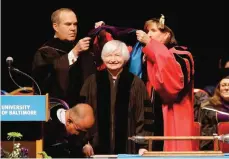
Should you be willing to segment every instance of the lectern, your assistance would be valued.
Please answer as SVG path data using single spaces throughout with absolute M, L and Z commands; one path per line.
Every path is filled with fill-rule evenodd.
M 16 143 L 20 143 L 22 147 L 29 149 L 28 156 L 30 158 L 42 158 L 38 153 L 43 151 L 43 125 L 45 121 L 48 121 L 49 117 L 49 103 L 48 94 L 44 95 L 21 94 L 17 95 L 13 94 L 13 95 L 9 93 L 5 95 L 1 95 L 1 134 L 1 148 L 12 153 L 13 147 L 12 141 L 7 139 L 7 132 L 19 132 L 23 135 L 22 139 L 14 141 Z

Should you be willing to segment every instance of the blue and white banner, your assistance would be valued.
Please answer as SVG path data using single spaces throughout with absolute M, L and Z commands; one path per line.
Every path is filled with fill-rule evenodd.
M 44 95 L 33 95 L 29 96 L 13 95 L 1 95 L 1 106 L 0 110 L 1 116 L 1 121 L 45 121 L 46 119 L 46 96 Z

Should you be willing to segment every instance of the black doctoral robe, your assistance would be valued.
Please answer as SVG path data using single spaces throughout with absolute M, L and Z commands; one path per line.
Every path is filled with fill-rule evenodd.
M 79 93 L 83 83 L 86 78 L 96 70 L 93 58 L 89 52 L 81 52 L 76 62 L 70 66 L 68 59 L 68 53 L 74 48 L 74 43 L 66 41 L 62 41 L 57 38 L 53 38 L 44 44 L 42 47 L 38 49 L 34 57 L 32 75 L 37 82 L 41 89 L 42 94 L 49 93 L 50 96 L 62 99 L 66 101 L 71 107 L 82 101 L 79 97 Z M 38 93 L 36 86 L 34 86 L 36 93 Z
M 217 126 L 219 122 L 229 122 L 229 104 L 228 102 L 227 107 L 223 105 L 219 106 L 215 106 L 208 101 L 206 101 L 202 103 L 199 117 L 199 121 L 201 124 L 201 135 L 204 136 L 213 136 L 213 134 L 217 133 Z M 203 150 L 212 150 L 214 149 L 214 145 L 213 140 L 204 140 L 200 141 L 200 149 Z M 226 115 L 222 113 L 227 113 Z
M 94 108 L 96 118 L 96 122 L 95 126 L 91 129 L 91 136 L 93 136 L 92 143 L 94 150 L 95 154 L 114 154 L 133 153 L 137 153 L 140 147 L 146 147 L 146 142 L 143 141 L 136 144 L 132 141 L 127 138 L 135 135 L 145 136 L 143 135 L 150 135 L 150 132 L 144 130 L 149 124 L 145 117 L 148 115 L 149 118 L 152 117 L 151 110 L 149 115 L 147 110 L 151 109 L 149 102 L 148 95 L 144 84 L 142 80 L 136 76 L 126 70 L 123 70 L 114 82 L 111 76 L 106 69 L 90 76 L 88 78 L 82 88 L 81 92 L 81 96 L 86 97 L 86 101 Z
M 52 105 L 52 107 L 50 110 L 50 117 L 49 121 L 44 123 L 44 150 L 47 154 L 53 158 L 80 158 L 85 156 L 82 152 L 83 147 L 86 143 L 86 140 L 84 140 L 84 134 L 76 135 L 71 135 L 67 133 L 65 125 L 61 123 L 57 116 L 57 110 L 61 109 L 65 109 L 67 108 L 60 104 L 55 104 L 57 105 Z

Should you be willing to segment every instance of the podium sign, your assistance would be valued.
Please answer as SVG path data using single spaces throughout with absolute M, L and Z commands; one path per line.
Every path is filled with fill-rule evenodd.
M 45 95 L 25 95 L 27 96 L 20 95 L 14 96 L 16 95 L 2 95 L 1 98 L 1 106 L 0 110 L 1 116 L 1 121 L 47 121 L 47 114 L 45 113 L 48 113 L 47 108 L 48 108 L 47 103 L 47 96 Z

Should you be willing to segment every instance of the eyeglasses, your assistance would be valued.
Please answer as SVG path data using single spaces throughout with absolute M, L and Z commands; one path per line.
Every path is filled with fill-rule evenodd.
M 87 130 L 82 128 L 77 124 L 73 122 L 74 128 L 78 131 L 84 133 L 82 132 L 86 133 L 87 131 Z
M 69 117 L 71 123 L 75 129 L 76 130 L 79 132 L 85 132 L 86 134 L 87 130 L 85 129 L 80 127 L 79 124 L 76 123 L 71 116 L 70 114 Z

